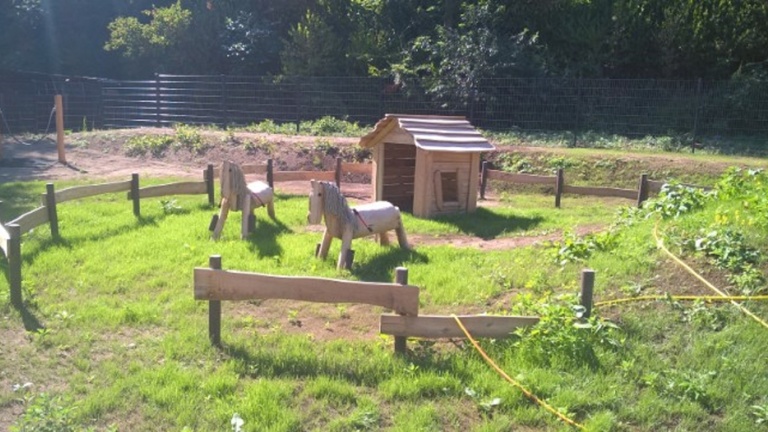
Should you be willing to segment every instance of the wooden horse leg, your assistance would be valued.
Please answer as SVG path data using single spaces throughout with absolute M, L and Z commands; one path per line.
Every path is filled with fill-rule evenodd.
M 386 231 L 379 233 L 379 242 L 381 246 L 388 246 L 390 243 L 389 236 L 387 231 Z
M 215 241 L 219 238 L 225 222 L 227 218 L 229 210 L 229 201 L 228 197 L 223 197 L 220 203 L 220 209 L 217 221 L 212 236 Z
M 245 193 L 243 197 L 242 207 L 241 212 L 242 215 L 241 220 L 241 239 L 247 239 L 249 232 L 249 217 L 252 213 L 251 204 L 251 197 L 249 193 Z
M 347 264 L 348 256 L 350 252 L 353 233 L 351 229 L 345 229 L 342 235 L 342 240 L 341 249 L 337 263 L 337 269 L 342 269 L 347 268 Z
M 407 238 L 406 233 L 402 224 L 403 223 L 400 223 L 395 230 L 396 232 L 399 245 L 402 249 L 410 249 Z
M 327 229 L 326 229 L 324 233 L 323 237 L 317 256 L 319 258 L 324 259 L 326 258 L 333 238 Z

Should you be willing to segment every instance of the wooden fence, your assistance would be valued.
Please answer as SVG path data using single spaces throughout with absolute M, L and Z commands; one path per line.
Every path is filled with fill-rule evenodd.
M 9 265 L 10 302 L 16 306 L 22 306 L 22 273 L 21 236 L 39 226 L 48 223 L 50 227 L 52 238 L 56 241 L 60 240 L 57 205 L 65 202 L 110 193 L 127 192 L 127 197 L 132 203 L 133 213 L 137 218 L 141 217 L 141 199 L 178 195 L 207 195 L 209 205 L 213 206 L 215 197 L 215 179 L 220 175 L 219 170 L 210 163 L 203 172 L 203 180 L 198 182 L 188 181 L 141 187 L 139 174 L 133 173 L 130 180 L 110 183 L 73 187 L 56 191 L 53 183 L 46 184 L 46 193 L 41 195 L 42 206 L 23 214 L 4 224 L 0 223 L 0 247 L 7 258 Z M 370 173 L 370 164 L 345 164 L 337 157 L 335 169 L 331 171 L 294 171 L 274 172 L 272 160 L 268 160 L 266 164 L 258 165 L 246 165 L 242 167 L 245 174 L 266 174 L 269 185 L 273 188 L 274 182 L 313 179 L 336 181 L 339 185 L 343 172 Z
M 490 164 L 485 160 L 482 165 L 480 184 L 480 198 L 484 199 L 489 180 L 528 185 L 543 185 L 554 186 L 555 200 L 555 207 L 560 208 L 562 195 L 567 194 L 624 198 L 636 201 L 638 208 L 649 198 L 650 193 L 659 193 L 663 185 L 668 182 L 650 180 L 647 174 L 641 174 L 637 189 L 627 189 L 610 187 L 578 186 L 566 184 L 564 170 L 559 168 L 554 176 L 549 176 L 513 173 L 490 169 Z M 684 184 L 684 186 L 703 189 L 712 189 L 704 186 Z
M 222 270 L 221 256 L 215 254 L 209 258 L 209 268 L 194 268 L 194 299 L 209 301 L 209 337 L 213 345 L 221 346 L 221 301 L 232 300 L 278 299 L 328 303 L 358 303 L 379 306 L 393 310 L 396 314 L 383 314 L 380 318 L 380 333 L 395 336 L 395 352 L 400 353 L 406 352 L 406 337 L 437 338 L 461 338 L 465 337 L 452 316 L 427 315 L 419 317 L 419 288 L 408 284 L 408 270 L 402 267 L 395 269 L 395 283 L 358 282 L 323 278 L 279 276 Z M 470 316 L 464 315 L 459 317 L 471 334 L 478 337 L 504 338 L 508 336 L 518 327 L 535 325 L 539 317 L 511 316 Z

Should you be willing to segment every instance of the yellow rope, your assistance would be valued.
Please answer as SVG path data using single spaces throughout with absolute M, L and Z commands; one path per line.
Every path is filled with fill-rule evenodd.
M 668 250 L 664 244 L 663 240 L 659 238 L 657 231 L 658 223 L 654 226 L 653 235 L 657 243 L 657 246 L 669 256 L 677 263 L 698 279 L 703 283 L 722 297 L 730 297 L 721 291 L 700 275 L 683 261 Z M 764 327 L 768 328 L 768 324 L 763 320 L 741 305 L 733 300 L 729 301 L 747 315 L 754 319 Z
M 594 303 L 593 307 L 604 306 L 611 306 L 617 304 L 640 301 L 659 300 L 664 300 L 668 299 L 675 300 L 704 300 L 708 302 L 739 300 L 750 300 L 763 301 L 768 300 L 768 295 L 752 296 L 728 296 L 724 297 L 718 296 L 702 296 L 682 295 L 678 296 L 660 295 L 645 295 L 647 296 L 642 296 L 609 300 Z
M 478 352 L 492 368 L 513 385 L 522 391 L 524 395 L 530 399 L 555 415 L 566 423 L 581 430 L 587 430 L 584 426 L 570 419 L 536 396 L 504 372 L 482 349 L 476 341 L 470 334 L 456 314 L 452 316 L 467 338 Z

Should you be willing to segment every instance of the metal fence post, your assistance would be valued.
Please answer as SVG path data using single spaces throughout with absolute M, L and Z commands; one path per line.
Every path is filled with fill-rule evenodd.
M 155 103 L 156 125 L 158 127 L 160 127 L 162 123 L 161 120 L 161 102 L 160 85 L 159 74 L 155 73 Z

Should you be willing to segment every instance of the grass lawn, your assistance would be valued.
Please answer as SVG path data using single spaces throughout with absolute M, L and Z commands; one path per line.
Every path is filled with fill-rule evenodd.
M 207 335 L 207 303 L 193 300 L 192 268 L 206 266 L 210 254 L 221 254 L 224 268 L 287 275 L 306 275 L 369 281 L 390 281 L 397 265 L 409 268 L 409 282 L 420 287 L 423 313 L 537 314 L 543 322 L 506 340 L 482 340 L 481 345 L 504 370 L 549 404 L 590 430 L 759 430 L 768 424 L 767 330 L 728 304 L 666 300 L 596 308 L 591 320 L 578 326 L 573 312 L 581 268 L 597 271 L 596 300 L 657 293 L 707 293 L 679 271 L 657 250 L 652 233 L 656 220 L 669 245 L 717 281 L 758 294 L 764 281 L 763 246 L 758 241 L 766 226 L 762 182 L 734 178 L 735 190 L 750 190 L 696 203 L 696 197 L 662 199 L 654 210 L 617 216 L 618 207 L 596 199 L 566 198 L 562 209 L 554 209 L 551 197 L 511 194 L 477 213 L 425 221 L 406 215 L 404 222 L 408 235 L 438 237 L 465 235 L 488 239 L 533 236 L 597 225 L 605 225 L 605 232 L 510 249 L 486 250 L 431 243 L 406 251 L 365 240 L 355 240 L 355 264 L 349 272 L 334 269 L 339 242 L 335 241 L 325 262 L 312 257 L 320 232 L 306 228 L 307 197 L 282 195 L 276 200 L 276 222 L 257 209 L 258 228 L 247 240 L 240 240 L 238 218 L 233 216 L 217 243 L 209 239 L 208 223 L 214 211 L 201 196 L 143 200 L 141 220 L 136 219 L 122 193 L 64 203 L 59 208 L 61 242 L 51 242 L 49 228 L 42 226 L 23 237 L 24 309 L 14 309 L 5 294 L 0 300 L 0 429 L 36 430 L 347 431 L 367 430 L 426 431 L 571 430 L 496 374 L 465 341 L 410 341 L 407 356 L 394 356 L 392 338 L 377 335 L 379 308 L 277 301 L 224 303 L 222 349 L 211 348 Z M 31 182 L 0 184 L 4 221 L 36 206 L 44 184 Z M 690 239 L 715 226 L 718 235 L 692 246 Z M 759 316 L 768 317 L 768 307 L 748 301 L 748 307 Z M 724 253 L 743 261 L 717 264 Z M 0 277 L 0 292 L 8 293 L 8 281 Z

